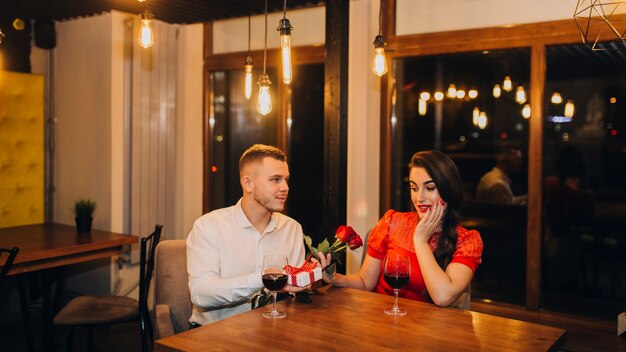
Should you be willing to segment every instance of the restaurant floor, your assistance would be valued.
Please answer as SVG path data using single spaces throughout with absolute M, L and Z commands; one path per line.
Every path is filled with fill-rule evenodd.
M 626 337 L 616 337 L 616 321 L 611 321 L 588 319 L 557 313 L 543 311 L 537 312 L 529 312 L 517 306 L 510 305 L 490 304 L 478 301 L 472 301 L 472 310 L 479 312 L 562 328 L 568 330 L 567 341 L 562 351 L 582 352 L 603 351 L 626 351 Z M 139 326 L 137 322 L 129 322 L 105 327 L 99 327 L 94 330 L 94 351 L 101 352 L 130 352 L 141 351 Z M 1 318 L 0 324 L 0 351 L 7 352 L 27 352 L 20 315 Z M 69 328 L 56 328 L 55 333 L 55 351 L 65 351 L 65 340 L 69 331 Z M 86 334 L 83 330 L 76 335 L 74 343 L 74 351 L 86 351 Z M 40 311 L 36 309 L 31 311 L 32 326 L 40 326 Z M 36 346 L 40 345 L 39 335 L 36 330 L 35 338 Z

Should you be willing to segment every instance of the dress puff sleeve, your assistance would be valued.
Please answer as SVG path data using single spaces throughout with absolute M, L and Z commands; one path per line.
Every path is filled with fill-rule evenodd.
M 368 236 L 367 241 L 368 245 L 367 252 L 368 255 L 374 258 L 382 260 L 386 256 L 388 245 L 388 239 L 389 231 L 391 220 L 393 216 L 396 212 L 393 210 L 388 210 L 374 228 L 373 228 Z
M 460 263 L 466 265 L 474 272 L 482 261 L 483 243 L 479 232 L 475 230 L 468 230 L 459 226 L 457 229 L 457 247 L 450 263 Z

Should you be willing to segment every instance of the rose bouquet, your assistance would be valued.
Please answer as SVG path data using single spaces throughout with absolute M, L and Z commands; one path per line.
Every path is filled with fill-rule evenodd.
M 340 253 L 349 247 L 352 250 L 360 248 L 363 244 L 361 237 L 349 226 L 340 225 L 336 230 L 334 243 L 331 246 L 327 238 L 315 247 L 312 244 L 312 239 L 308 236 L 304 236 L 306 244 L 310 251 L 310 253 L 306 261 L 307 263 L 314 255 L 317 256 L 322 255 L 326 256 L 329 252 L 333 260 L 324 270 L 331 278 L 334 275 L 337 262 L 341 263 Z

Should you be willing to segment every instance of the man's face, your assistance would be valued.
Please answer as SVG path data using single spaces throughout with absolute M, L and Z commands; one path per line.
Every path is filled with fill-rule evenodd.
M 285 204 L 289 192 L 288 181 L 290 176 L 288 166 L 286 162 L 280 161 L 270 157 L 265 157 L 261 163 L 250 165 L 252 171 L 250 175 L 252 180 L 252 194 L 254 201 L 269 211 L 274 212 L 280 212 L 284 210 Z
M 521 171 L 522 161 L 522 154 L 520 150 L 512 150 L 508 152 L 506 162 L 507 160 L 507 164 L 511 171 L 511 173 L 516 173 Z

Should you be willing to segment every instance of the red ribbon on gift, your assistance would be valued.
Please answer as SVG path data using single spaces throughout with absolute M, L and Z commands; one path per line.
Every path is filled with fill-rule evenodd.
M 296 279 L 296 275 L 302 272 L 308 272 L 310 279 L 310 283 L 314 283 L 314 274 L 313 269 L 316 268 L 318 263 L 312 262 L 306 262 L 303 266 L 299 267 L 295 267 L 290 265 L 285 265 L 284 269 L 289 276 L 290 274 L 291 281 L 290 285 L 296 285 L 297 283 Z

